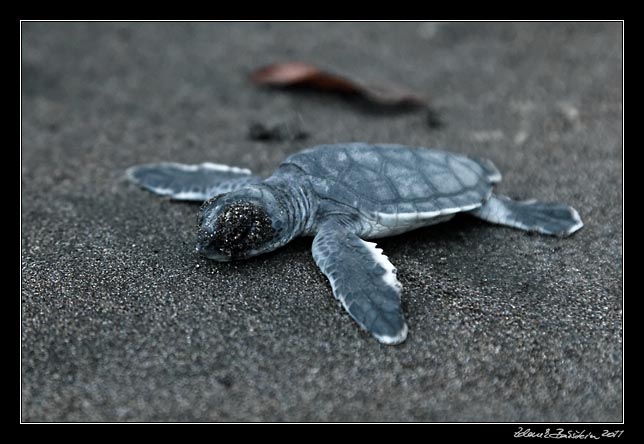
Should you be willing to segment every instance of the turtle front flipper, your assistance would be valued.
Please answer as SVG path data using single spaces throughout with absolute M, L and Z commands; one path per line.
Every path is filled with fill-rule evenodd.
M 202 163 L 193 165 L 167 162 L 133 166 L 126 171 L 126 175 L 131 181 L 152 192 L 161 195 L 167 195 L 176 200 L 197 201 L 204 201 L 215 195 L 232 191 L 254 184 L 258 183 L 263 179 L 252 175 L 251 170 L 211 163 Z
M 401 309 L 401 285 L 396 279 L 395 268 L 383 254 L 381 249 L 376 248 L 375 243 L 367 242 L 363 240 L 351 230 L 350 225 L 334 219 L 323 222 L 314 239 L 312 251 L 315 262 L 330 281 L 334 295 L 355 321 L 382 343 L 392 345 L 402 343 L 406 338 L 408 330 Z

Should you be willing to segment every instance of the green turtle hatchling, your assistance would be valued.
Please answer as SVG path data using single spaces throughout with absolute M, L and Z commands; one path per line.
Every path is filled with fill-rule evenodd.
M 564 236 L 571 234 L 584 226 L 576 210 L 565 204 L 515 200 L 493 193 L 494 185 L 502 179 L 500 173 L 490 161 L 434 149 L 387 144 L 346 143 L 316 146 L 289 156 L 269 178 L 259 178 L 246 169 L 210 163 L 195 164 L 161 163 L 134 166 L 126 171 L 132 181 L 153 192 L 180 200 L 203 201 L 198 218 L 197 252 L 216 261 L 243 259 L 275 250 L 298 236 L 313 236 L 312 254 L 316 263 L 329 280 L 335 296 L 355 321 L 383 344 L 399 344 L 405 340 L 408 330 L 401 308 L 401 289 L 394 266 L 376 245 L 368 240 L 398 234 L 451 219 L 456 213 L 464 212 L 489 222 L 549 235 Z

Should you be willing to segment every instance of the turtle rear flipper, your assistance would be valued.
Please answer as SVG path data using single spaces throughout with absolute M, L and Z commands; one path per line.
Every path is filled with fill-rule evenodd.
M 158 163 L 133 166 L 126 171 L 126 175 L 131 181 L 156 194 L 169 196 L 175 200 L 204 201 L 215 195 L 228 192 L 261 182 L 261 178 L 252 175 L 251 171 L 246 169 L 211 163 L 204 163 L 191 165 L 169 162 Z
M 582 228 L 583 224 L 579 215 L 575 209 L 565 204 L 559 203 L 544 203 L 533 200 L 523 201 L 515 201 L 505 196 L 499 195 L 492 195 L 482 206 L 469 213 L 488 222 L 509 226 L 527 231 L 533 231 L 548 235 L 567 236 Z

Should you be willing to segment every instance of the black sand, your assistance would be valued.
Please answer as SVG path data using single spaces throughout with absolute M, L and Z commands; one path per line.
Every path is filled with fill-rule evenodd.
M 351 23 L 214 23 L 186 24 L 24 23 L 22 31 L 22 420 L 33 421 L 622 421 L 623 160 L 622 153 L 622 25 L 618 23 L 493 24 Z M 234 164 L 266 175 L 287 155 L 310 145 L 345 141 L 387 142 L 440 147 L 490 158 L 505 175 L 499 189 L 510 196 L 565 201 L 578 209 L 587 226 L 569 239 L 549 238 L 498 227 L 467 217 L 379 242 L 398 269 L 410 334 L 403 346 L 382 346 L 361 330 L 337 304 L 310 254 L 311 239 L 301 239 L 270 255 L 241 263 L 216 264 L 194 255 L 196 205 L 161 200 L 123 180 L 123 169 L 137 163 L 165 160 Z M 397 82 L 429 95 L 436 113 L 429 119 L 425 112 L 386 114 L 334 96 L 257 89 L 246 79 L 250 71 L 261 64 L 290 59 L 310 60 L 369 80 Z M 249 128 L 256 122 L 270 126 L 286 123 L 309 134 L 308 140 L 268 142 L 249 138 Z

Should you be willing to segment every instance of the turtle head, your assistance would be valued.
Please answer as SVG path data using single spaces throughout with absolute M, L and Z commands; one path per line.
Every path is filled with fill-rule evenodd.
M 211 259 L 219 261 L 228 261 L 247 258 L 271 251 L 284 244 L 279 241 L 281 225 L 272 201 L 263 193 L 256 190 L 245 189 L 216 196 L 205 202 L 200 209 L 198 220 L 198 235 L 196 251 Z

